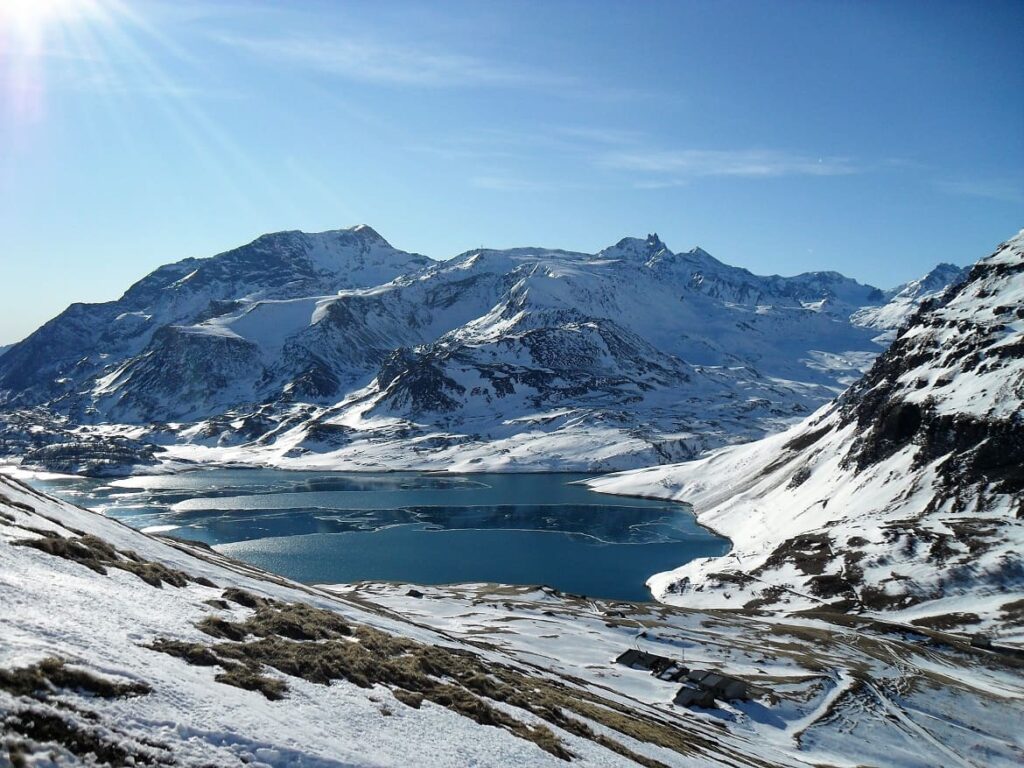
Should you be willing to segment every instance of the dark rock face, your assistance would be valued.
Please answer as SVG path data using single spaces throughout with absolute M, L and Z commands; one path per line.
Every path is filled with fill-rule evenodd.
M 991 312 L 985 305 L 1000 285 L 1024 275 L 1024 256 L 1004 262 L 980 263 L 972 267 L 964 281 L 952 287 L 940 298 L 923 305 L 900 336 L 864 376 L 840 401 L 846 421 L 854 420 L 863 431 L 843 461 L 861 470 L 885 459 L 910 444 L 917 446 L 915 465 L 919 467 L 946 456 L 938 468 L 949 499 L 956 497 L 958 488 L 982 483 L 993 493 L 1018 494 L 1024 489 L 1024 418 L 1020 400 L 1022 385 L 1020 367 L 1013 365 L 1024 359 L 1024 334 L 1006 340 L 1007 328 L 999 319 L 1004 314 L 998 306 Z M 938 406 L 957 375 L 997 372 L 1006 369 L 1007 397 L 1018 397 L 1016 410 L 998 415 L 939 412 Z M 943 310 L 959 299 L 979 302 L 977 312 L 953 314 Z M 930 387 L 928 398 L 908 400 L 915 390 Z M 1019 514 L 1024 514 L 1024 499 L 1018 505 Z
M 114 318 L 114 311 L 106 305 L 74 304 L 23 341 L 13 346 L 0 360 L 0 396 L 6 404 L 22 406 L 36 404 L 65 391 L 59 381 L 86 363 L 83 352 L 92 348 L 100 341 L 104 330 Z
M 690 568 L 666 587 L 668 594 L 684 594 L 690 589 L 728 598 L 742 589 L 747 609 L 800 607 L 845 612 L 914 610 L 925 617 L 935 610 L 935 627 L 961 628 L 980 623 L 998 627 L 1014 620 L 1009 609 L 1024 592 L 1021 527 L 1024 516 L 1024 325 L 1014 309 L 1024 296 L 1024 231 L 964 273 L 961 281 L 921 306 L 867 373 L 813 421 L 804 422 L 783 446 L 767 441 L 761 451 L 749 448 L 723 452 L 721 465 L 731 472 L 716 479 L 741 489 L 734 499 L 713 500 L 710 514 L 738 529 L 744 517 L 755 527 L 762 516 L 764 532 L 742 531 L 751 544 L 736 552 L 734 561 Z M 700 495 L 703 480 L 682 469 L 676 483 Z M 950 599 L 977 598 L 977 611 L 950 611 Z M 1007 594 L 1006 604 L 992 606 L 989 596 Z M 803 530 L 791 522 L 807 519 Z
M 922 422 L 921 407 L 915 403 L 906 403 L 902 402 L 890 403 L 880 403 L 876 413 L 865 409 L 857 419 L 860 424 L 870 430 L 870 437 L 863 439 L 855 452 L 858 467 L 862 469 L 887 458 L 905 446 L 915 437 Z
M 397 410 L 404 410 L 413 415 L 429 412 L 449 412 L 459 408 L 459 403 L 455 398 L 465 393 L 465 388 L 446 375 L 436 361 L 436 355 L 426 354 L 416 354 L 409 350 L 399 349 L 389 356 L 382 366 L 376 379 L 384 392 L 384 402 Z
M 328 364 L 323 360 L 317 357 L 311 357 L 307 366 L 293 379 L 293 385 L 290 394 L 315 402 L 330 399 L 341 394 L 341 381 Z
M 448 414 L 461 409 L 472 413 L 499 399 L 519 394 L 535 408 L 558 403 L 595 401 L 628 403 L 637 400 L 639 393 L 661 387 L 681 386 L 690 380 L 690 369 L 680 360 L 658 352 L 641 338 L 604 318 L 591 318 L 569 310 L 547 313 L 538 327 L 519 328 L 492 343 L 464 343 L 453 338 L 412 350 L 399 350 L 388 357 L 377 375 L 377 384 L 384 394 L 376 408 L 413 415 L 428 413 Z M 465 387 L 456 376 L 486 382 L 486 386 Z
M 157 453 L 162 449 L 147 443 L 122 437 L 88 437 L 68 442 L 55 443 L 29 449 L 23 455 L 22 466 L 53 472 L 94 477 L 114 477 L 128 475 L 142 467 L 158 464 Z
M 165 449 L 144 440 L 94 433 L 87 427 L 81 428 L 40 407 L 17 412 L 0 422 L 0 454 L 19 456 L 25 468 L 59 473 L 101 477 L 124 476 L 143 467 L 159 464 L 159 454 Z M 39 424 L 48 424 L 48 429 L 40 429 Z
M 159 330 L 144 353 L 129 364 L 121 375 L 133 384 L 114 405 L 108 406 L 108 412 L 127 421 L 152 421 L 156 414 L 169 419 L 185 418 L 196 415 L 196 403 L 204 404 L 217 401 L 218 393 L 226 395 L 221 402 L 225 408 L 253 398 L 252 391 L 239 390 L 237 383 L 252 380 L 251 371 L 263 369 L 258 350 L 243 339 L 222 336 L 195 334 L 174 326 Z

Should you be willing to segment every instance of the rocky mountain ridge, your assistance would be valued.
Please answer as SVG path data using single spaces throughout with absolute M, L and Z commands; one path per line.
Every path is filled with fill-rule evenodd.
M 1024 638 L 1024 299 L 1024 231 L 969 269 L 963 280 L 924 302 L 868 372 L 840 397 L 791 429 L 760 441 L 724 449 L 696 462 L 603 477 L 590 482 L 598 490 L 678 499 L 692 503 L 700 521 L 733 540 L 735 549 L 726 557 L 697 561 L 649 580 L 656 597 L 678 604 L 796 611 L 819 609 L 887 614 L 923 626 L 993 633 L 1019 644 Z
M 498 469 L 615 469 L 687 458 L 718 445 L 760 437 L 815 409 L 853 380 L 884 347 L 876 339 L 899 312 L 882 312 L 896 300 L 903 309 L 926 294 L 906 286 L 888 293 L 831 272 L 764 277 L 724 264 L 699 248 L 675 254 L 656 236 L 627 238 L 594 254 L 535 248 L 469 251 L 442 263 L 394 249 L 370 227 L 319 233 L 278 232 L 209 259 L 190 259 L 160 268 L 133 286 L 117 302 L 73 306 L 0 357 L 0 448 L 44 466 L 59 454 L 81 471 L 123 471 L 121 463 L 72 460 L 82 450 L 101 455 L 108 440 L 128 438 L 167 448 L 159 457 L 187 461 L 241 461 L 285 466 Z M 920 283 L 928 286 L 954 276 L 948 271 Z

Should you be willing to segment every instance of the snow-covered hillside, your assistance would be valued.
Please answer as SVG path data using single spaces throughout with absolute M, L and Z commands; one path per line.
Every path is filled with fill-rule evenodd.
M 119 300 L 100 304 L 75 304 L 7 352 L 0 368 L 0 390 L 11 404 L 35 404 L 54 401 L 65 410 L 95 406 L 129 362 L 163 357 L 170 368 L 176 363 L 187 367 L 178 375 L 201 374 L 206 364 L 218 362 L 219 353 L 236 347 L 248 349 L 244 335 L 203 325 L 206 320 L 233 315 L 243 316 L 264 302 L 333 295 L 343 289 L 376 285 L 427 265 L 430 259 L 396 250 L 368 226 L 314 234 L 287 232 L 265 235 L 244 246 L 207 259 L 190 258 L 161 267 L 129 288 Z M 263 327 L 274 337 L 278 317 L 263 317 Z M 206 337 L 220 338 L 222 345 L 212 355 Z M 82 399 L 87 390 L 95 390 L 95 398 Z M 179 350 L 197 345 L 194 353 Z M 260 327 L 259 319 L 248 323 Z
M 74 306 L 0 357 L 0 449 L 28 465 L 93 473 L 123 471 L 125 456 L 137 449 L 137 464 L 169 460 L 261 462 L 282 466 L 475 469 L 622 468 L 687 459 L 716 446 L 761 437 L 811 412 L 859 376 L 886 343 L 879 335 L 901 323 L 909 308 L 956 272 L 945 268 L 889 294 L 831 272 L 763 277 L 720 262 L 699 248 L 675 254 L 656 236 L 627 238 L 595 255 L 536 248 L 471 251 L 441 263 L 395 250 L 367 226 L 313 235 L 291 232 L 262 237 L 245 247 L 205 260 L 190 259 L 160 268 L 112 303 Z
M 698 461 L 597 478 L 589 484 L 599 491 L 679 499 L 692 503 L 700 522 L 733 540 L 734 549 L 727 557 L 701 560 L 652 578 L 649 583 L 657 598 L 680 605 L 762 608 L 790 611 L 819 608 L 880 613 L 924 626 L 991 632 L 1006 642 L 1024 643 L 1024 235 L 1024 231 L 968 270 L 966 280 L 925 304 L 863 378 L 833 403 L 786 431 L 757 442 L 722 450 Z
M 960 281 L 966 275 L 967 269 L 943 262 L 922 278 L 907 283 L 887 293 L 887 302 L 877 307 L 867 307 L 854 313 L 852 319 L 856 324 L 877 329 L 882 332 L 879 341 L 891 342 L 897 332 L 913 315 L 923 301 L 940 296 L 947 287 Z
M 956 636 L 855 619 L 836 624 L 820 618 L 777 620 L 726 612 L 710 614 L 650 605 L 605 604 L 536 587 L 417 588 L 393 584 L 315 587 L 291 583 L 197 545 L 142 534 L 105 517 L 56 501 L 0 475 L 0 764 L 13 766 L 114 765 L 333 768 L 364 766 L 678 766 L 959 765 L 1013 766 L 1021 761 L 1019 726 L 1024 689 L 1018 661 L 972 647 Z M 614 662 L 622 652 L 635 647 L 675 662 L 668 671 L 732 675 L 749 698 L 719 695 L 704 708 L 672 703 L 682 684 Z

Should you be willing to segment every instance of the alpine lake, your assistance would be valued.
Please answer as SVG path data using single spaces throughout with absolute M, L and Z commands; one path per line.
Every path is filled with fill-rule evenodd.
M 652 574 L 677 567 L 695 558 L 723 555 L 730 542 L 698 526 L 687 504 L 601 495 L 577 482 L 593 475 L 569 473 L 492 474 L 461 475 L 407 472 L 369 473 L 308 472 L 235 468 L 198 470 L 161 475 L 141 475 L 115 480 L 64 478 L 33 482 L 43 490 L 146 531 L 204 542 L 222 553 L 302 583 L 331 584 L 364 581 L 393 581 L 432 585 L 458 583 L 544 584 L 566 592 L 608 599 L 639 601 L 652 599 L 645 583 Z

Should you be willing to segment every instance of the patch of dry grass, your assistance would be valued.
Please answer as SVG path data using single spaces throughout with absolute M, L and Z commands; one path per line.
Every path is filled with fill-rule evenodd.
M 159 639 L 149 647 L 197 665 L 221 667 L 217 681 L 262 693 L 273 700 L 286 694 L 286 683 L 265 674 L 267 668 L 323 686 L 341 679 L 363 688 L 386 686 L 400 703 L 415 709 L 430 701 L 481 724 L 499 728 L 534 743 L 548 753 L 569 761 L 573 756 L 549 725 L 593 742 L 648 768 L 660 768 L 663 763 L 635 752 L 607 734 L 596 732 L 590 722 L 645 743 L 653 744 L 685 755 L 697 755 L 703 746 L 715 746 L 655 716 L 639 712 L 580 688 L 507 666 L 487 662 L 468 650 L 429 645 L 349 622 L 333 612 L 299 603 L 284 603 L 237 590 L 225 590 L 224 599 L 254 608 L 253 614 L 242 622 L 211 616 L 196 625 L 217 641 L 208 645 Z M 502 704 L 531 714 L 547 724 L 530 725 L 494 705 Z
M 29 699 L 30 704 L 16 706 L 0 716 L 0 731 L 4 736 L 3 744 L 11 766 L 27 765 L 27 756 L 33 754 L 39 746 L 56 744 L 77 757 L 102 765 L 123 766 L 155 763 L 148 754 L 128 750 L 102 728 L 89 725 L 86 721 L 97 718 L 95 713 L 81 710 L 59 700 L 52 706 L 49 701 L 59 692 L 73 692 L 92 697 L 106 699 L 144 695 L 151 692 L 150 686 L 140 682 L 121 682 L 97 676 L 84 670 L 68 667 L 63 660 L 51 657 L 29 666 L 11 669 L 0 669 L 0 689 L 14 696 Z M 76 717 L 67 717 L 60 714 L 60 709 L 74 709 Z
M 9 670 L 0 669 L 0 689 L 16 696 L 28 696 L 43 700 L 59 690 L 76 691 L 100 698 L 113 698 L 148 694 L 151 690 L 147 684 L 135 682 L 127 683 L 114 681 L 96 676 L 86 671 L 67 667 L 63 660 L 53 657 L 49 657 L 33 665 Z
M 51 531 L 38 530 L 39 537 L 14 540 L 11 545 L 29 547 L 50 555 L 78 563 L 101 575 L 106 575 L 111 567 L 133 573 L 149 585 L 160 588 L 165 584 L 180 588 L 191 582 L 213 587 L 213 583 L 202 577 L 193 577 L 182 571 L 170 568 L 160 563 L 145 560 L 132 550 L 118 550 L 107 542 L 95 536 L 85 535 L 68 538 Z

